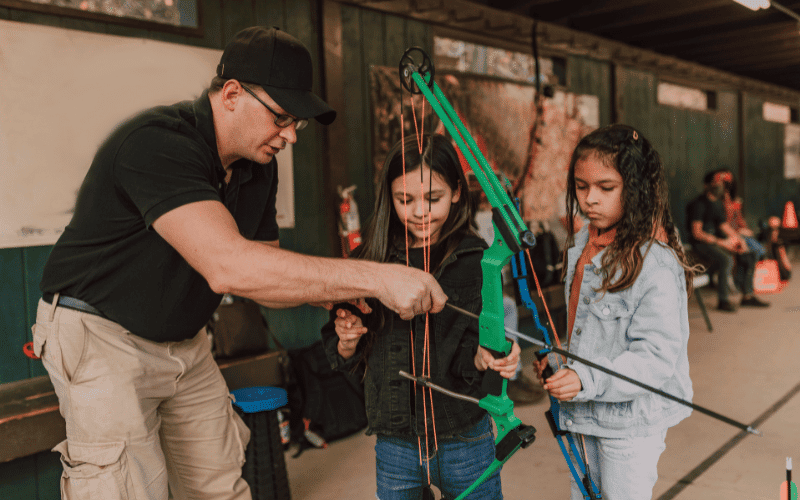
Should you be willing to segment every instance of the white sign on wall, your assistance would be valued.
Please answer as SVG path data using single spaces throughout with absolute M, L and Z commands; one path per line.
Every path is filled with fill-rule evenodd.
M 98 146 L 119 123 L 145 108 L 196 98 L 210 84 L 222 51 L 150 40 L 91 33 L 45 26 L 0 20 L 0 186 L 0 248 L 53 244 L 69 222 L 76 195 Z M 280 227 L 292 227 L 294 223 L 292 162 L 291 149 L 287 148 L 278 156 L 279 168 L 278 217 Z

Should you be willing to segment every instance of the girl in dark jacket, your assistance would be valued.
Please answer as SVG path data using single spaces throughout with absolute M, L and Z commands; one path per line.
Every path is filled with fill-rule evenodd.
M 480 346 L 477 322 L 450 309 L 406 321 L 377 302 L 369 300 L 368 314 L 341 304 L 333 308 L 332 319 L 321 331 L 330 361 L 335 369 L 360 371 L 364 378 L 369 434 L 377 434 L 376 451 L 377 496 L 381 500 L 417 500 L 432 483 L 448 498 L 455 498 L 480 476 L 494 460 L 494 438 L 490 416 L 480 406 L 425 389 L 398 374 L 400 370 L 431 378 L 434 383 L 456 392 L 479 397 L 483 372 L 492 368 L 506 378 L 513 376 L 519 359 L 519 346 L 515 343 L 509 356 L 496 360 Z M 476 313 L 480 312 L 482 276 L 480 263 L 486 243 L 475 233 L 468 187 L 459 159 L 449 140 L 442 135 L 422 135 L 420 148 L 415 135 L 395 145 L 387 156 L 378 185 L 374 214 L 364 230 L 363 244 L 354 250 L 353 257 L 380 262 L 406 263 L 432 273 L 448 296 L 448 302 Z M 468 499 L 502 499 L 499 471 L 469 495 Z

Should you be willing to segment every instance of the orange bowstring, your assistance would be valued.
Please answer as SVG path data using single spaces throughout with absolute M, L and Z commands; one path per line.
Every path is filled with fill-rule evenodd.
M 435 428 L 435 417 L 433 404 L 432 389 L 428 388 L 422 387 L 423 401 L 423 415 L 425 424 L 426 466 L 429 486 L 431 482 L 430 470 L 429 437 L 427 422 L 428 399 L 430 401 L 432 429 L 434 437 L 434 448 L 438 451 L 438 441 Z M 423 212 L 423 271 L 430 273 L 431 229 L 431 214 L 427 213 L 427 221 Z M 423 349 L 422 376 L 430 377 L 432 372 L 430 365 L 430 328 L 429 315 L 426 311 L 425 327 Z M 422 124 L 418 125 L 412 94 L 409 98 L 419 153 L 423 153 L 424 118 L 425 108 L 423 100 L 421 116 Z M 412 367 L 412 374 L 416 375 L 415 351 L 413 329 L 411 335 Z M 422 166 L 420 164 L 420 199 L 424 201 L 424 182 Z M 407 262 L 408 266 L 408 239 L 407 214 L 405 224 Z M 405 164 L 405 155 L 403 151 L 404 199 L 406 195 Z M 420 464 L 422 464 L 421 441 L 418 435 L 418 445 Z M 401 133 L 404 143 L 404 130 L 401 112 Z M 414 388 L 416 394 L 416 382 Z
M 403 177 L 403 193 L 405 239 L 406 266 L 410 267 L 409 250 L 408 223 L 407 206 L 406 162 L 405 154 L 404 121 L 404 113 L 401 106 L 400 120 L 401 122 L 401 153 Z M 413 328 L 409 327 L 410 339 L 410 346 L 412 361 L 411 365 L 412 371 L 412 375 L 416 377 L 416 369 Z M 420 465 L 422 464 L 421 441 L 418 435 L 418 448 Z M 416 378 L 413 383 L 414 395 L 417 390 Z M 410 98 L 411 105 L 413 110 L 413 98 Z
M 561 343 L 555 327 L 555 324 L 552 319 L 537 276 L 532 263 L 532 258 L 531 258 L 529 249 L 526 249 L 525 252 L 527 256 L 529 265 L 530 265 L 531 273 L 533 275 L 538 294 L 542 301 L 551 329 L 553 333 L 553 341 L 557 348 L 561 348 Z

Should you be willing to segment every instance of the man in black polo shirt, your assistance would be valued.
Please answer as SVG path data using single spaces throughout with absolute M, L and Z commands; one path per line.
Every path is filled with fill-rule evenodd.
M 735 261 L 737 266 L 742 266 L 745 279 L 752 283 L 755 266 L 755 261 L 751 255 L 745 255 L 748 250 L 745 242 L 728 223 L 721 199 L 724 191 L 724 185 L 721 172 L 715 171 L 707 174 L 704 179 L 704 192 L 687 205 L 687 223 L 690 233 L 689 240 L 694 251 L 707 263 L 709 272 L 717 272 L 718 310 L 732 312 L 737 308 L 729 299 L 730 292 L 729 281 Z M 746 306 L 765 307 L 770 304 L 757 298 L 750 290 L 744 290 L 741 305 Z
M 72 220 L 54 248 L 45 267 L 34 338 L 35 353 L 41 355 L 56 390 L 67 425 L 67 439 L 56 447 L 64 464 L 63 498 L 78 500 L 96 494 L 105 499 L 129 498 L 167 500 L 168 486 L 173 498 L 250 499 L 250 492 L 240 473 L 249 431 L 231 409 L 226 385 L 213 358 L 203 328 L 226 292 L 245 297 L 271 307 L 288 307 L 305 303 L 325 304 L 373 296 L 404 317 L 441 310 L 447 298 L 431 275 L 406 266 L 305 256 L 279 248 L 276 217 L 277 155 L 313 117 L 323 124 L 332 123 L 336 113 L 311 91 L 313 66 L 308 50 L 292 36 L 278 30 L 253 27 L 238 33 L 226 48 L 210 88 L 198 99 L 146 111 L 117 128 L 99 149 L 81 187 Z

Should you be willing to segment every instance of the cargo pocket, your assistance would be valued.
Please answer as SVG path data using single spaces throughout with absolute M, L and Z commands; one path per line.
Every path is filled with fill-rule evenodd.
M 234 409 L 232 405 L 229 406 L 229 414 L 232 421 L 235 438 L 237 444 L 236 453 L 236 459 L 240 467 L 245 463 L 246 447 L 250 439 L 251 432 L 250 430 L 243 420 Z M 229 395 L 229 399 L 233 400 L 233 397 Z
M 61 479 L 61 496 L 63 500 L 128 500 L 136 497 L 129 488 L 130 481 L 125 454 L 125 442 L 97 443 L 85 443 L 69 442 L 65 439 L 52 450 L 61 453 L 61 461 L 64 469 Z
M 46 332 L 50 330 L 43 328 L 35 323 L 31 329 L 32 333 L 33 345 L 33 351 L 35 356 L 41 358 L 46 342 Z

